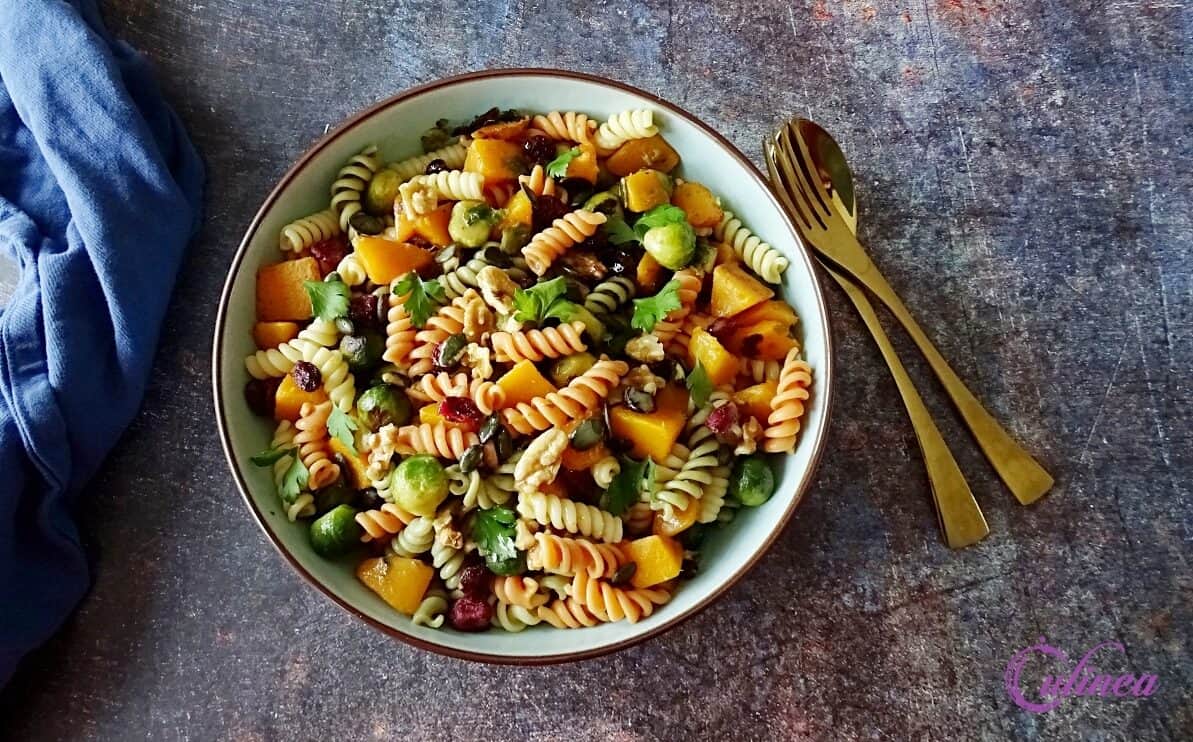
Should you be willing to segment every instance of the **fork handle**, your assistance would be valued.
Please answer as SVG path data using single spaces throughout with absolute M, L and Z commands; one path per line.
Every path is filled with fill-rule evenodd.
M 852 302 L 872 336 L 892 374 L 909 416 L 923 458 L 940 527 L 949 548 L 959 549 L 976 543 L 989 534 L 989 528 L 969 486 L 952 453 L 937 427 L 885 331 L 864 291 L 847 278 L 822 263 L 822 265 L 841 287 Z
M 943 386 L 984 454 L 1005 484 L 1021 504 L 1031 504 L 1047 493 L 1054 483 L 1052 476 L 1029 454 L 1024 450 L 983 406 L 953 370 L 923 331 L 882 274 L 871 261 L 863 270 L 850 272 L 852 277 L 867 287 L 885 304 L 900 322 L 916 344 Z

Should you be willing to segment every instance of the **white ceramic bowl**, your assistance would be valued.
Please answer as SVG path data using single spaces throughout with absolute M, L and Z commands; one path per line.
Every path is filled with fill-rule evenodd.
M 221 299 L 214 337 L 213 376 L 216 413 L 225 452 L 238 486 L 258 523 L 290 564 L 332 600 L 375 627 L 412 644 L 444 654 L 481 661 L 532 664 L 572 660 L 601 655 L 657 635 L 711 603 L 747 571 L 778 536 L 808 487 L 825 438 L 833 379 L 831 341 L 824 299 L 809 256 L 760 173 L 733 145 L 690 114 L 643 91 L 603 78 L 553 70 L 495 70 L 449 78 L 401 93 L 349 119 L 306 152 L 269 195 L 249 227 L 233 261 Z M 277 241 L 280 228 L 291 220 L 327 207 L 329 186 L 343 162 L 369 144 L 378 144 L 386 161 L 420 152 L 418 136 L 438 119 L 465 120 L 492 106 L 539 111 L 580 110 L 598 119 L 629 108 L 651 108 L 663 134 L 682 156 L 681 175 L 707 184 L 744 223 L 791 259 L 783 281 L 783 296 L 800 314 L 805 355 L 816 377 L 795 455 L 778 458 L 776 494 L 760 508 L 744 508 L 730 526 L 718 530 L 705 549 L 700 573 L 681 585 L 670 602 L 636 625 L 620 622 L 577 630 L 559 630 L 543 625 L 518 633 L 494 631 L 472 634 L 414 626 L 354 578 L 351 560 L 329 561 L 317 556 L 309 546 L 306 523 L 289 523 L 278 503 L 269 469 L 253 467 L 248 458 L 269 445 L 271 423 L 251 415 L 241 395 L 248 377 L 242 359 L 255 349 L 250 333 L 255 311 L 255 274 L 258 266 L 279 260 Z

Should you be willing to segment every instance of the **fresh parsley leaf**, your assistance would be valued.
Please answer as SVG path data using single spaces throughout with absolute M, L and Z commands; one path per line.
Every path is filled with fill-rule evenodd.
M 428 319 L 437 311 L 438 307 L 446 303 L 446 293 L 437 280 L 424 281 L 415 273 L 411 272 L 405 275 L 393 288 L 392 292 L 396 295 L 405 295 L 404 305 L 411 316 L 411 320 L 414 326 L 420 328 L 424 327 Z
M 606 233 L 611 244 L 619 245 L 634 242 L 640 242 L 640 238 L 633 229 L 629 227 L 622 216 L 616 214 L 608 217 L 605 226 Z
M 650 228 L 675 223 L 688 224 L 686 213 L 681 208 L 668 204 L 664 204 L 655 207 L 644 213 L 634 224 L 634 231 L 640 240 Z
M 551 177 L 556 178 L 562 178 L 566 177 L 567 169 L 570 162 L 577 157 L 581 155 L 582 151 L 579 147 L 574 147 L 560 154 L 546 166 L 546 174 Z
M 687 376 L 686 385 L 692 402 L 696 408 L 701 408 L 706 404 L 711 394 L 713 386 L 705 368 L 698 360 L 692 372 Z
M 576 304 L 565 299 L 557 299 L 543 312 L 543 320 L 555 318 L 562 323 L 569 322 L 576 315 L 579 308 Z
M 672 311 L 681 307 L 678 291 L 680 284 L 678 280 L 673 279 L 666 284 L 655 296 L 642 299 L 635 299 L 633 316 L 631 320 L 631 326 L 644 332 L 652 332 L 656 324 Z
M 652 462 L 649 458 L 640 462 L 624 456 L 620 461 L 621 465 L 619 473 L 613 478 L 608 489 L 600 497 L 600 507 L 616 516 L 622 515 L 632 504 L 638 500 L 649 471 L 652 487 L 654 478 Z
M 262 467 L 267 467 L 272 465 L 285 456 L 290 454 L 296 449 L 293 447 L 280 447 L 267 449 L 251 457 L 251 461 L 255 466 Z
M 279 488 L 279 495 L 286 504 L 292 503 L 301 491 L 307 487 L 309 479 L 309 471 L 299 456 L 295 455 L 290 465 L 284 473 Z
M 553 318 L 565 322 L 570 320 L 577 308 L 575 304 L 563 298 L 567 290 L 566 279 L 561 276 L 549 281 L 543 281 L 525 290 L 517 289 L 514 296 L 515 312 L 514 317 L 517 321 L 538 323 Z
M 512 509 L 504 507 L 482 509 L 477 511 L 472 524 L 472 538 L 477 544 L 480 554 L 488 559 L 496 561 L 515 558 L 519 555 L 514 543 L 517 516 Z
M 305 281 L 303 285 L 310 300 L 314 314 L 319 318 L 328 321 L 347 316 L 349 305 L 349 288 L 341 281 Z
M 358 423 L 334 404 L 327 421 L 328 432 L 346 446 L 352 453 L 356 455 L 354 432 L 359 428 Z

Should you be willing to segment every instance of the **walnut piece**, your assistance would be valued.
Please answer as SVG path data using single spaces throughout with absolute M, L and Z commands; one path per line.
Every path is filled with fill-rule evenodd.
M 662 361 L 665 357 L 664 348 L 659 338 L 652 334 L 646 334 L 630 339 L 625 346 L 625 353 L 630 357 L 642 362 L 647 363 Z
M 485 302 L 496 312 L 503 315 L 511 314 L 513 307 L 513 297 L 518 287 L 503 270 L 494 266 L 487 266 L 477 273 L 477 279 L 481 294 Z
M 568 444 L 568 435 L 561 429 L 551 429 L 544 432 L 529 443 L 515 467 L 514 475 L 519 491 L 531 493 L 538 491 L 541 485 L 551 482 L 555 479 L 559 471 L 562 455 Z

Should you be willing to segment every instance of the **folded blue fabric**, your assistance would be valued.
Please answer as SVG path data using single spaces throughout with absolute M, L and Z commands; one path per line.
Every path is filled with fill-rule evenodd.
M 22 268 L 15 294 L 0 315 L 0 619 L 0 687 L 8 680 L 21 656 L 47 639 L 60 625 L 88 588 L 88 569 L 72 514 L 78 495 L 138 409 L 149 374 L 161 323 L 185 247 L 200 223 L 203 168 L 177 117 L 163 102 L 146 62 L 129 47 L 109 38 L 93 0 L 0 0 L 0 248 Z

